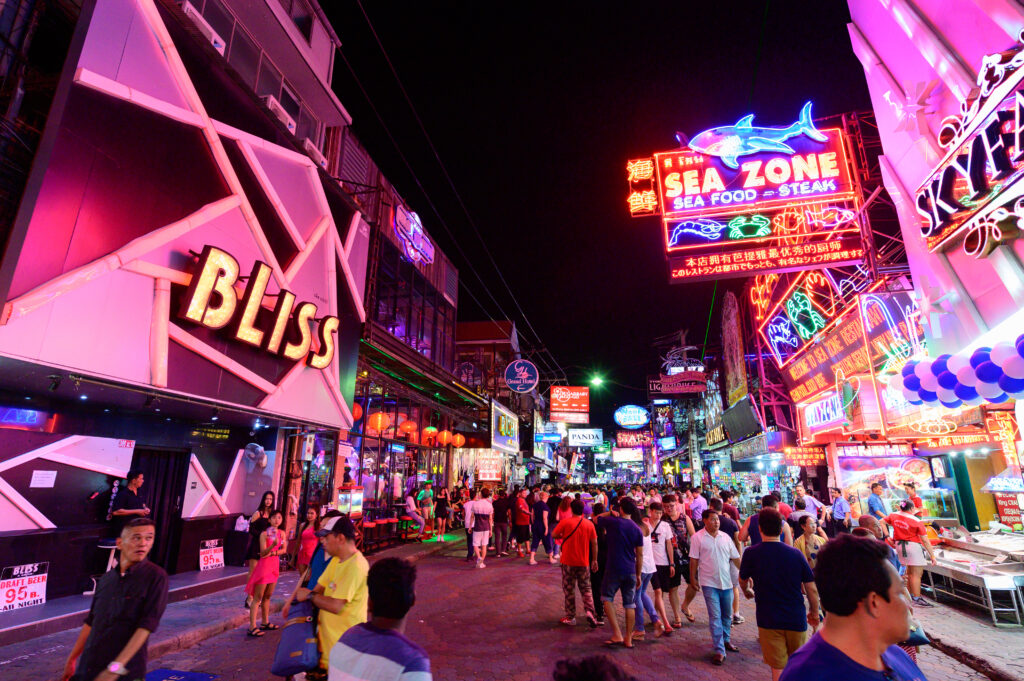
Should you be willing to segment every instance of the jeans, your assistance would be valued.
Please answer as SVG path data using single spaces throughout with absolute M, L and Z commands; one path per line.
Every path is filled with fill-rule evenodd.
M 714 653 L 725 655 L 725 650 L 724 644 L 730 642 L 732 614 L 733 589 L 719 589 L 708 586 L 701 586 L 709 618 L 709 627 L 713 643 Z
M 576 612 L 575 590 L 578 585 L 583 601 L 584 611 L 596 618 L 595 607 L 591 587 L 589 568 L 581 566 L 571 566 L 561 565 L 562 583 L 566 617 L 575 618 Z
M 406 513 L 418 526 L 418 534 L 422 534 L 425 526 L 425 521 L 423 517 L 414 511 L 406 509 Z
M 475 554 L 472 539 L 472 528 L 470 527 L 465 529 L 467 541 L 467 553 L 466 558 L 467 560 L 475 558 Z
M 590 574 L 591 590 L 594 595 L 594 598 L 599 600 L 600 598 L 604 573 L 603 569 Z M 603 621 L 604 619 L 604 613 L 602 609 L 596 612 L 598 620 Z
M 653 622 L 658 622 L 660 619 L 656 612 L 654 603 L 647 591 L 653 577 L 657 573 L 647 573 L 642 575 L 641 586 L 636 592 L 634 601 L 636 610 L 635 631 L 640 632 L 645 631 L 644 622 L 644 611 L 646 610 L 649 619 Z
M 506 523 L 494 523 L 494 536 L 495 552 L 499 554 L 507 552 L 508 548 L 510 533 L 510 526 Z

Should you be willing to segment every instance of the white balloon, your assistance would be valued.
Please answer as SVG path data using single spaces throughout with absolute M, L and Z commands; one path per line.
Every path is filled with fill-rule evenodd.
M 939 389 L 937 377 L 931 374 L 926 377 L 921 379 L 921 385 L 922 389 L 932 392 L 935 392 Z
M 994 398 L 1004 394 L 1004 390 L 996 384 L 981 383 L 979 382 L 976 388 L 979 394 L 986 399 Z
M 1007 360 L 1002 366 L 1004 373 L 1011 378 L 1024 379 L 1024 358 L 1019 355 L 1015 355 L 1015 356 Z
M 933 360 L 929 358 L 920 361 L 914 368 L 914 373 L 923 381 L 928 377 L 935 377 L 931 370 L 931 367 Z
M 903 396 L 908 402 L 914 400 L 920 400 L 919 392 L 911 390 L 905 387 L 901 388 Z
M 1019 356 L 1014 345 L 1008 341 L 1003 341 L 994 345 L 990 354 L 990 359 L 996 364 L 1001 367 L 1011 358 Z
M 947 368 L 951 373 L 956 374 L 964 367 L 970 366 L 969 357 L 961 354 L 953 354 L 947 361 Z
M 956 372 L 957 379 L 960 383 L 971 387 L 975 387 L 979 385 L 979 381 L 973 367 L 968 364 L 966 367 L 963 367 Z
M 966 405 L 975 406 L 979 406 L 983 404 L 987 403 L 987 401 L 984 397 L 979 394 L 978 396 L 972 399 L 964 401 Z
M 942 402 L 946 402 L 950 403 L 956 401 L 961 398 L 958 398 L 953 390 L 939 387 L 937 391 L 938 398 Z

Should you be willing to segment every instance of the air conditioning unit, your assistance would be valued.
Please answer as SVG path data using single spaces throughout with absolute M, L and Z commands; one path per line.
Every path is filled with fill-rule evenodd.
M 275 97 L 271 95 L 266 95 L 261 98 L 266 107 L 285 125 L 292 134 L 295 134 L 297 128 L 294 120 Z
M 196 7 L 186 0 L 182 4 L 182 9 L 185 15 L 191 19 L 199 31 L 211 44 L 218 52 L 221 56 L 225 56 L 226 46 L 226 42 L 209 24 Z
M 323 169 L 327 169 L 327 159 L 313 141 L 308 138 L 304 138 L 303 143 L 303 148 L 307 154 L 313 160 Z

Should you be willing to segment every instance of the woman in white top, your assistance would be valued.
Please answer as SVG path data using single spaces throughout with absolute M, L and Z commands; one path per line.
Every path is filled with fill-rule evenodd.
M 636 613 L 633 640 L 642 639 L 645 634 L 643 619 L 645 611 L 654 624 L 656 636 L 660 636 L 665 632 L 665 628 L 654 605 L 653 601 L 647 591 L 652 579 L 656 572 L 656 568 L 651 536 L 652 529 L 647 520 L 640 515 L 639 511 L 635 511 L 631 517 L 641 530 L 643 537 L 643 552 L 642 575 L 640 587 L 636 590 L 635 601 Z

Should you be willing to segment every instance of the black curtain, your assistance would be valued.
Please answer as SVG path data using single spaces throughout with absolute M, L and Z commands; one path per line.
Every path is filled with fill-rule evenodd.
M 173 557 L 180 540 L 182 506 L 191 453 L 184 451 L 135 448 L 132 466 L 144 474 L 144 482 L 139 495 L 142 500 L 151 510 L 151 516 L 156 525 L 156 539 L 150 555 L 151 560 L 166 569 L 168 573 L 173 573 L 175 564 Z

